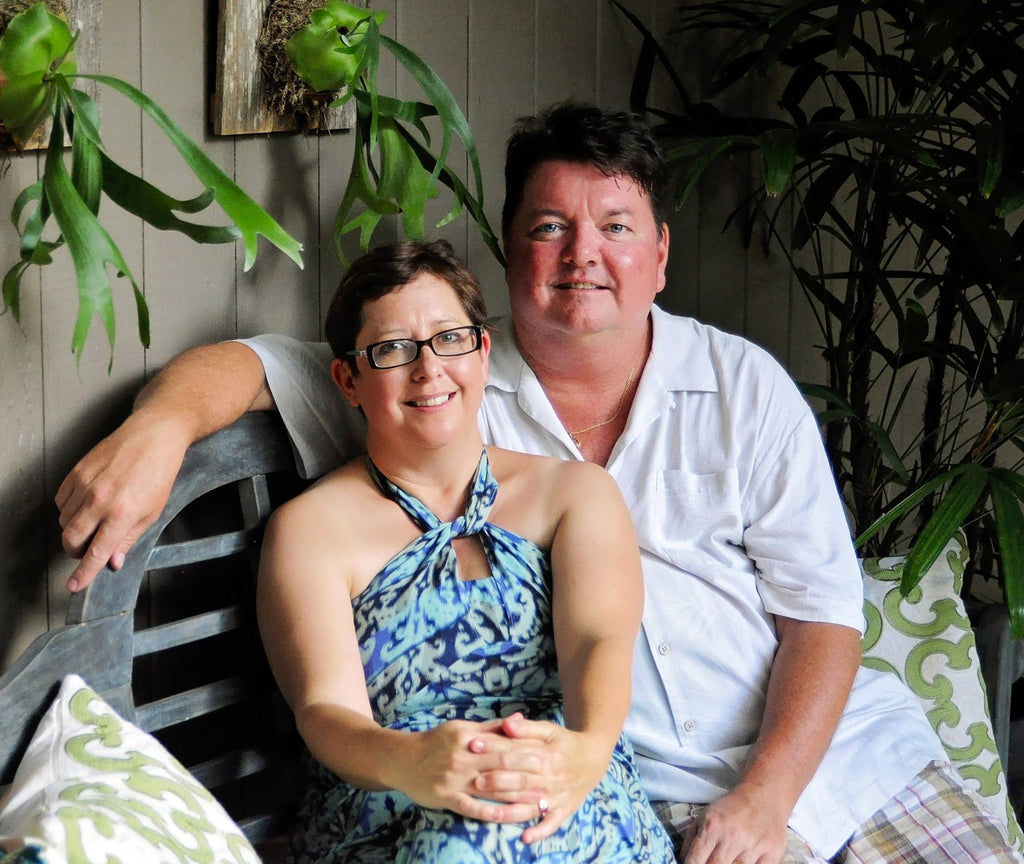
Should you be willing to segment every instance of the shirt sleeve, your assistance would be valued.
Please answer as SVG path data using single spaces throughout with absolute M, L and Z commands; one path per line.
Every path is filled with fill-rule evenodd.
M 280 334 L 265 334 L 253 338 L 236 340 L 251 348 L 259 357 L 263 365 L 269 389 L 290 436 L 300 475 L 307 479 L 314 479 L 362 453 L 365 447 L 365 423 L 360 412 L 346 401 L 330 376 L 331 352 L 328 344 L 303 342 Z
M 768 612 L 800 620 L 846 625 L 863 632 L 863 582 L 844 509 L 813 413 L 788 376 L 775 383 L 761 426 L 770 433 L 759 437 L 764 446 L 754 465 L 746 500 L 744 543 L 759 575 L 758 589 Z

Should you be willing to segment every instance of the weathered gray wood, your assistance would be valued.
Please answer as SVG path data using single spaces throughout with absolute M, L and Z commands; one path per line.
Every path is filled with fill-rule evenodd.
M 208 787 L 214 787 L 231 780 L 253 775 L 265 769 L 272 763 L 265 752 L 246 749 L 233 751 L 190 768 L 190 772 L 199 782 Z
M 240 616 L 238 608 L 234 606 L 198 615 L 168 624 L 152 627 L 135 633 L 133 648 L 133 656 L 138 657 L 159 652 L 235 630 L 240 626 Z
M 131 677 L 131 615 L 121 614 L 48 632 L 39 637 L 0 678 L 0 784 L 9 783 L 40 718 L 55 697 L 60 681 L 68 674 L 77 673 L 119 711 L 130 719 L 133 715 L 129 688 Z
M 67 625 L 40 636 L 0 679 L 0 784 L 10 782 L 32 733 L 66 675 L 77 672 L 119 712 L 148 731 L 164 730 L 237 705 L 259 717 L 251 737 L 244 740 L 233 726 L 221 745 L 224 749 L 194 768 L 201 781 L 214 789 L 272 769 L 277 785 L 287 774 L 281 755 L 295 753 L 296 739 L 291 722 L 280 723 L 274 706 L 281 705 L 274 683 L 259 655 L 245 646 L 259 643 L 252 614 L 243 608 L 252 597 L 239 597 L 239 603 L 134 632 L 135 606 L 142 580 L 153 567 L 176 557 L 176 576 L 189 566 L 219 559 L 228 544 L 238 551 L 254 550 L 271 504 L 266 474 L 292 470 L 293 458 L 283 425 L 275 413 L 248 414 L 231 426 L 190 447 L 163 515 L 132 549 L 120 571 L 106 571 L 73 602 Z M 186 686 L 139 705 L 133 690 L 133 658 L 153 657 L 229 633 L 244 635 L 237 672 L 198 686 Z M 184 507 L 203 508 L 202 496 L 224 485 L 237 490 L 245 530 L 161 547 L 159 537 Z M 257 840 L 282 823 L 285 796 L 267 811 L 250 814 L 240 824 Z M 223 497 L 209 499 L 208 507 L 223 507 Z
M 261 816 L 239 820 L 239 825 L 245 834 L 252 842 L 257 843 L 276 837 L 284 830 L 289 823 L 292 813 L 286 810 L 280 810 Z
M 283 433 L 283 425 L 276 414 L 259 412 L 246 415 L 231 426 L 197 443 L 189 449 L 168 503 L 160 518 L 133 547 L 120 570 L 113 571 L 106 567 L 86 590 L 75 595 L 68 614 L 69 623 L 83 621 L 134 608 L 142 575 L 152 568 L 149 558 L 163 529 L 188 503 L 216 488 L 260 474 L 266 474 L 287 469 L 294 464 L 290 446 Z
M 241 702 L 244 696 L 251 691 L 251 687 L 241 676 L 228 679 L 224 679 L 143 705 L 137 706 L 136 711 L 137 722 L 140 727 L 150 732 L 166 728 Z
M 185 541 L 155 548 L 148 563 L 150 570 L 185 565 L 198 561 L 222 558 L 245 551 L 251 543 L 251 539 L 245 532 L 237 531 L 192 541 Z

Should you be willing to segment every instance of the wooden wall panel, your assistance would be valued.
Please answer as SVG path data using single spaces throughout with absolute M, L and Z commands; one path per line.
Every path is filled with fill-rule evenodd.
M 142 228 L 128 217 L 110 213 L 111 225 L 151 304 L 153 347 L 147 352 L 138 345 L 131 292 L 120 280 L 116 286 L 119 330 L 112 374 L 107 376 L 108 351 L 102 329 L 94 328 L 78 372 L 68 349 L 77 301 L 70 266 L 64 261 L 26 279 L 22 302 L 24 325 L 20 331 L 9 316 L 0 318 L 0 588 L 0 664 L 1 669 L 29 635 L 60 622 L 65 604 L 63 584 L 73 564 L 61 554 L 52 496 L 65 473 L 86 450 L 123 418 L 138 387 L 173 355 L 196 343 L 273 330 L 318 339 L 324 311 L 343 270 L 330 234 L 352 158 L 352 133 L 219 137 L 210 134 L 207 104 L 212 84 L 212 0 L 186 0 L 163 4 L 134 0 L 103 0 L 102 70 L 142 86 L 232 176 L 305 244 L 303 271 L 263 240 L 255 268 L 244 274 L 242 246 L 200 247 L 177 235 Z M 444 78 L 464 108 L 477 139 L 484 175 L 487 214 L 499 231 L 504 147 L 514 118 L 566 97 L 595 100 L 609 108 L 626 108 L 639 37 L 607 0 L 518 0 L 509 4 L 486 0 L 387 0 L 374 6 L 389 12 L 383 31 L 413 48 Z M 668 287 L 660 299 L 664 306 L 750 335 L 786 361 L 799 377 L 812 378 L 819 367 L 807 305 L 777 257 L 744 256 L 735 229 L 722 235 L 722 223 L 745 181 L 722 176 L 709 182 L 673 220 Z M 159 132 L 119 96 L 102 96 L 104 141 L 117 159 L 175 195 L 196 194 L 195 182 Z M 503 273 L 467 218 L 436 232 L 449 239 L 481 277 L 493 313 L 508 309 Z M 9 213 L 14 194 L 37 175 L 37 156 L 21 155 L 0 182 L 0 214 Z M 658 34 L 667 31 L 677 8 L 674 0 L 634 0 L 629 7 Z M 382 92 L 415 97 L 415 88 L 385 56 L 378 81 Z M 0 227 L 0 264 L 5 270 L 16 258 L 16 237 L 4 219 Z M 699 79 L 701 57 L 688 56 L 687 74 Z M 350 235 L 343 246 L 350 257 L 359 254 L 356 236 Z M 440 203 L 429 214 L 436 221 L 448 208 Z M 397 238 L 393 224 L 380 239 Z
M 579 4 L 579 8 L 567 16 L 565 3 L 558 0 L 537 0 L 535 22 L 535 66 L 536 72 L 534 109 L 540 109 L 550 104 L 570 99 L 592 102 L 598 99 L 597 85 L 598 71 L 598 16 L 599 4 Z
M 47 605 L 45 525 L 52 512 L 47 509 L 44 481 L 45 453 L 43 395 L 43 361 L 40 345 L 40 281 L 38 273 L 29 273 L 22 281 L 20 326 L 10 312 L 0 317 L 0 547 L 4 552 L 0 557 L 0 669 L 48 626 Z M 12 161 L 3 180 L 4 187 L 20 189 L 37 180 L 37 156 L 27 154 Z M 17 261 L 18 238 L 12 226 L 5 222 L 0 228 L 0 267 L 4 272 Z
M 257 260 L 248 273 L 244 272 L 244 247 L 239 243 L 235 245 L 237 332 L 246 335 L 274 330 L 305 339 L 317 339 L 320 324 L 318 243 L 319 239 L 318 166 L 320 149 L 318 136 L 283 133 L 270 136 L 246 136 L 235 139 L 235 180 L 287 230 L 303 244 L 303 269 L 299 268 L 290 258 L 261 236 Z M 335 133 L 333 140 L 341 140 L 344 133 Z
M 147 226 L 144 233 L 146 290 L 154 329 L 148 362 L 158 368 L 188 345 L 215 340 L 233 332 L 235 319 L 234 293 L 236 244 L 201 246 L 174 232 L 161 232 Z M 142 89 L 156 101 L 193 140 L 203 144 L 206 155 L 231 177 L 234 170 L 234 140 L 210 135 L 206 108 L 209 92 L 208 49 L 217 35 L 208 31 L 205 0 L 181 0 L 177 3 L 143 3 L 141 9 Z M 175 196 L 190 197 L 203 190 L 158 128 L 147 120 L 142 127 L 144 177 Z M 210 220 L 218 218 L 216 206 L 202 215 Z
M 469 7 L 468 119 L 474 131 L 481 156 L 486 212 L 494 230 L 500 234 L 500 213 L 504 192 L 503 165 L 504 149 L 512 123 L 516 117 L 532 113 L 536 108 L 536 62 L 535 53 L 537 21 L 533 13 L 534 3 L 497 4 L 486 0 L 471 0 Z M 503 271 L 486 247 L 478 233 L 473 232 L 469 235 L 467 259 L 484 286 L 489 311 L 494 315 L 507 311 L 508 304 Z
M 43 270 L 42 328 L 45 471 L 42 479 L 45 499 L 46 549 L 49 557 L 48 578 L 48 617 L 52 627 L 63 622 L 67 598 L 65 584 L 74 563 L 62 554 L 53 497 L 65 474 L 88 448 L 112 430 L 127 412 L 132 395 L 143 381 L 145 358 L 138 336 L 135 301 L 129 280 L 117 278 L 110 267 L 117 326 L 112 356 L 102 323 L 94 317 L 87 344 L 77 365 L 69 350 L 78 307 L 76 283 L 67 250 L 57 252 L 57 263 Z M 140 85 L 139 0 L 103 0 L 100 43 L 101 71 Z M 137 172 L 141 165 L 140 119 L 138 110 L 119 94 L 101 86 L 97 95 L 103 139 L 114 158 L 127 168 Z M 101 218 L 117 243 L 140 286 L 145 284 L 141 229 L 137 220 L 105 201 L 101 205 Z

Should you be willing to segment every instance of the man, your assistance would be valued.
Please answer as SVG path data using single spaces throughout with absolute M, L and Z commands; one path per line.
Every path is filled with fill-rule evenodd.
M 948 763 L 918 704 L 894 677 L 860 668 L 861 578 L 813 415 L 777 362 L 747 341 L 663 312 L 652 303 L 664 286 L 669 237 L 662 213 L 665 194 L 664 161 L 645 127 L 631 116 L 568 103 L 520 122 L 508 144 L 503 228 L 512 319 L 495 332 L 490 376 L 480 420 L 485 439 L 504 447 L 603 464 L 617 480 L 633 515 L 642 551 L 646 592 L 643 632 L 635 649 L 632 707 L 627 725 L 649 794 L 680 844 L 679 858 L 693 864 L 774 864 L 779 861 L 883 861 L 897 848 L 905 861 L 1018 861 L 998 820 L 982 812 Z M 159 511 L 187 444 L 252 408 L 278 405 L 305 471 L 313 477 L 358 451 L 358 423 L 330 390 L 327 353 L 280 337 L 201 348 L 176 359 L 141 395 L 138 408 L 123 426 L 82 460 L 57 493 L 66 549 L 86 556 L 73 578 L 80 588 L 109 557 L 114 564 Z M 485 796 L 545 783 L 574 782 L 572 754 L 549 751 L 542 766 L 526 765 L 517 741 L 537 734 L 529 722 L 508 725 L 506 770 L 479 778 L 477 788 Z

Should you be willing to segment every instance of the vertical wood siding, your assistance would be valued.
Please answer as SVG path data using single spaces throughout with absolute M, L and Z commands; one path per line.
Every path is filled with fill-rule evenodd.
M 215 160 L 305 244 L 303 271 L 263 240 L 255 267 L 243 274 L 241 246 L 198 247 L 179 235 L 155 231 L 115 212 L 109 225 L 146 294 L 151 311 L 152 345 L 144 351 L 138 343 L 130 286 L 117 280 L 117 340 L 109 376 L 106 337 L 96 325 L 77 369 L 69 347 L 78 302 L 68 258 L 24 279 L 21 326 L 7 313 L 0 325 L 0 669 L 42 630 L 62 623 L 66 604 L 64 585 L 73 565 L 61 552 L 53 495 L 73 463 L 127 414 L 135 391 L 176 353 L 199 343 L 272 331 L 316 340 L 325 308 L 342 271 L 331 240 L 332 224 L 352 155 L 348 133 L 230 137 L 210 136 L 207 113 L 216 38 L 215 0 L 178 0 L 172 3 L 102 0 L 101 71 L 130 81 L 154 98 Z M 374 6 L 389 11 L 385 32 L 417 51 L 446 81 L 466 111 L 480 150 L 489 218 L 498 229 L 502 189 L 502 153 L 512 120 L 568 96 L 597 101 L 608 108 L 627 108 L 632 65 L 640 40 L 607 0 L 387 0 Z M 721 232 L 739 179 L 724 176 L 708 184 L 673 222 L 669 286 L 661 297 L 664 306 L 752 336 L 801 375 L 814 368 L 809 337 L 794 335 L 792 319 L 805 311 L 778 260 L 743 254 L 735 231 Z M 104 141 L 117 160 L 173 194 L 188 197 L 198 192 L 176 155 L 155 128 L 114 93 L 101 96 Z M 493 313 L 507 309 L 502 273 L 469 221 L 461 219 L 437 232 L 451 241 L 481 277 Z M 41 154 L 16 155 L 0 181 L 0 265 L 5 273 L 17 257 L 17 237 L 7 220 L 16 193 L 39 175 Z M 675 10 L 673 0 L 633 0 L 631 7 L 656 34 L 666 32 Z M 390 64 L 382 68 L 381 91 L 413 96 L 413 84 Z M 436 221 L 448 211 L 442 200 L 431 212 Z M 359 253 L 352 236 L 344 246 L 349 256 Z

